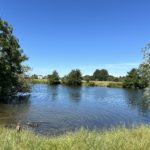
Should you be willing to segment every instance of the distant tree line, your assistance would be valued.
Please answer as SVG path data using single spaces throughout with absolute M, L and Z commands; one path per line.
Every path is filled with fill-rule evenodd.
M 138 68 L 134 68 L 129 71 L 126 76 L 115 77 L 115 76 L 109 74 L 107 70 L 105 69 L 96 69 L 93 73 L 92 75 L 86 75 L 82 76 L 82 74 L 80 70 L 79 69 L 75 69 L 63 77 L 61 79 L 57 71 L 53 71 L 53 73 L 44 78 L 46 78 L 48 79 L 48 83 L 52 85 L 56 85 L 61 83 L 65 85 L 75 86 L 79 86 L 83 83 L 81 82 L 84 81 L 89 85 L 94 86 L 94 82 L 90 82 L 93 81 L 106 81 L 121 82 L 123 83 L 123 87 L 126 88 L 137 88 L 139 89 L 147 88 L 147 93 L 150 93 L 150 88 L 148 88 L 146 87 L 150 87 L 150 44 L 148 44 L 143 50 L 144 58 L 143 62 Z M 39 77 L 35 74 L 30 77 L 33 78 L 37 79 Z
M 68 74 L 61 78 L 56 70 L 53 71 L 51 75 L 50 73 L 47 77 L 43 77 L 47 79 L 49 84 L 52 85 L 62 84 L 72 86 L 79 86 L 83 83 L 81 82 L 84 81 L 89 85 L 94 86 L 94 82 L 90 82 L 93 81 L 106 81 L 121 82 L 123 83 L 123 87 L 126 88 L 137 88 L 142 89 L 148 87 L 150 79 L 148 78 L 150 75 L 148 71 L 148 65 L 143 63 L 143 64 L 140 65 L 139 68 L 134 68 L 129 71 L 126 76 L 118 77 L 112 76 L 114 75 L 109 75 L 108 71 L 105 69 L 100 69 L 102 70 L 96 69 L 93 74 L 94 75 L 88 75 L 82 76 L 82 74 L 80 70 L 78 69 L 71 70 Z M 33 79 L 38 79 L 38 76 L 35 74 L 30 77 Z
M 112 75 L 110 75 L 106 69 L 96 69 L 92 75 L 88 75 L 82 76 L 82 74 L 80 70 L 78 69 L 72 70 L 69 74 L 64 76 L 65 77 L 60 78 L 58 73 L 59 72 L 55 71 L 50 75 L 47 76 L 49 84 L 59 84 L 61 83 L 67 85 L 73 85 L 77 86 L 82 84 L 82 80 L 92 85 L 92 82 L 89 81 L 106 81 L 121 82 L 123 83 L 123 87 L 126 88 L 135 88 L 142 89 L 146 88 L 146 92 L 147 96 L 149 94 L 150 96 L 150 43 L 143 48 L 143 63 L 140 64 L 138 68 L 134 68 L 129 71 L 126 76 L 120 77 L 115 77 Z M 37 78 L 37 75 L 33 75 L 32 78 Z
M 74 69 L 72 70 L 69 73 L 63 77 L 60 77 L 57 71 L 55 70 L 54 70 L 51 75 L 50 73 L 47 77 L 48 83 L 51 85 L 56 85 L 61 83 L 62 84 L 72 86 L 80 86 L 82 83 L 82 81 L 86 81 L 84 82 L 89 83 L 91 81 L 107 81 L 122 82 L 124 78 L 125 77 L 115 77 L 111 75 L 109 75 L 108 71 L 105 69 L 100 69 L 102 70 L 96 69 L 93 74 L 92 76 L 88 75 L 82 76 L 82 74 L 80 70 L 78 69 Z M 39 77 L 35 74 L 31 76 L 32 79 L 36 79 Z
M 87 82 L 92 81 L 107 81 L 122 82 L 124 78 L 124 77 L 119 76 L 121 77 L 116 77 L 112 75 L 109 75 L 108 71 L 105 69 L 100 69 L 102 70 L 96 69 L 93 74 L 94 75 L 89 76 L 91 75 L 87 75 L 83 76 L 83 80 Z

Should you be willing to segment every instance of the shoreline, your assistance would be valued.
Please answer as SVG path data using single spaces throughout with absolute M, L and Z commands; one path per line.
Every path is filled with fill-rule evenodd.
M 123 88 L 123 83 L 121 82 L 107 81 L 93 81 L 85 82 L 87 81 L 82 81 L 82 85 L 81 86 L 97 87 L 106 87 L 119 88 Z M 28 83 L 37 84 L 48 84 L 48 80 L 46 79 L 28 79 L 26 80 Z M 60 84 L 64 85 L 61 83 L 60 83 Z

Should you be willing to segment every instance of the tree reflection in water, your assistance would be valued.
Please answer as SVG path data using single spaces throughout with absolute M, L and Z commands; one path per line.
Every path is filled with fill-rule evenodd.
M 143 115 L 148 115 L 150 108 L 150 99 L 148 97 L 144 96 L 144 91 L 142 90 L 138 90 L 138 93 L 137 90 L 129 89 L 125 91 L 128 91 L 125 93 L 127 97 L 128 94 L 127 102 L 129 105 L 130 106 L 133 108 L 136 108 L 139 112 L 140 113 Z

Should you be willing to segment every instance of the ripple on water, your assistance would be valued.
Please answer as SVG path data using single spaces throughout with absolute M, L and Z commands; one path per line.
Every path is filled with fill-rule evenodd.
M 149 110 L 150 102 L 142 99 L 142 92 L 138 90 L 133 90 L 113 88 L 87 87 L 68 87 L 60 85 L 58 86 L 51 86 L 44 84 L 36 84 L 32 86 L 32 91 L 31 95 L 27 99 L 25 103 L 14 105 L 0 105 L 0 123 L 8 123 L 21 121 L 25 126 L 27 122 L 36 122 L 40 124 L 37 128 L 30 128 L 37 133 L 48 135 L 52 135 L 61 134 L 67 131 L 73 131 L 81 127 L 85 127 L 91 129 L 99 129 L 124 124 L 130 125 L 143 122 L 144 123 L 149 123 L 150 119 L 150 115 Z

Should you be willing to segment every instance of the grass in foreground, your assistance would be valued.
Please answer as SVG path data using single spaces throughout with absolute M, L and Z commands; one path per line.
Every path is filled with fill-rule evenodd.
M 0 128 L 0 149 L 3 150 L 24 150 L 28 149 L 35 150 L 149 150 L 150 148 L 150 127 L 142 125 L 131 129 L 121 128 L 112 129 L 109 131 L 105 131 L 97 133 L 96 131 L 89 131 L 82 129 L 74 133 L 68 133 L 64 135 L 56 137 L 45 137 L 37 135 L 35 135 L 32 133 L 28 131 L 22 131 L 18 134 L 15 130 L 9 129 Z

